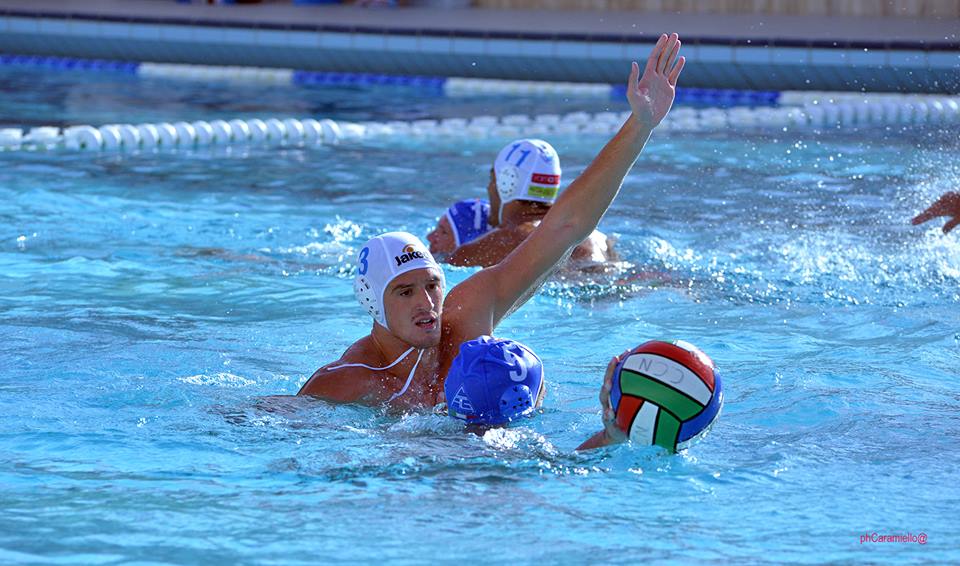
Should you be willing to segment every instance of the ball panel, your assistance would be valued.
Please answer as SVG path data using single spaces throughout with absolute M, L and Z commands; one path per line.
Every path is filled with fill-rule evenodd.
M 696 353 L 676 345 L 661 341 L 653 340 L 645 343 L 632 350 L 630 354 L 639 353 L 652 353 L 676 361 L 700 377 L 710 390 L 714 391 L 714 364 L 710 358 L 697 349 Z
M 617 427 L 623 431 L 627 431 L 631 430 L 631 426 L 637 413 L 641 408 L 644 400 L 631 396 L 623 396 L 620 401 L 620 405 L 616 412 Z
M 709 404 L 696 416 L 682 424 L 680 430 L 678 440 L 680 442 L 684 442 L 692 438 L 703 431 L 715 420 L 718 415 L 723 402 L 723 394 L 722 385 L 719 373 L 716 376 L 716 385 L 715 394 L 711 399 Z
M 613 376 L 610 397 L 611 406 L 616 413 L 617 413 L 622 393 L 618 377 L 622 366 L 622 360 L 615 368 Z
M 654 439 L 655 444 L 672 451 L 676 451 L 677 439 L 681 424 L 677 418 L 665 411 L 660 411 L 658 416 Z
M 702 410 L 703 406 L 691 398 L 659 381 L 624 368 L 620 375 L 620 384 L 624 395 L 631 395 L 651 401 L 680 419 L 685 420 L 691 418 Z
M 643 402 L 635 416 L 629 428 L 625 429 L 629 431 L 628 435 L 631 441 L 640 445 L 653 445 L 654 437 L 658 417 L 663 411 L 653 403 Z
M 639 353 L 628 356 L 624 363 L 624 368 L 651 378 L 681 392 L 694 399 L 702 406 L 707 404 L 712 396 L 712 392 L 705 383 L 702 378 L 683 365 L 673 360 L 657 354 L 645 353 Z

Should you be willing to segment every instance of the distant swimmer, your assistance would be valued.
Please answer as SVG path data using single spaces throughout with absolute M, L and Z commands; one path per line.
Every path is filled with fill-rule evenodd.
M 912 224 L 917 225 L 938 217 L 948 216 L 952 218 L 947 221 L 943 227 L 943 234 L 948 233 L 960 224 L 960 192 L 946 192 L 925 210 L 912 219 Z
M 490 202 L 488 216 L 489 227 L 451 249 L 449 235 L 457 234 L 457 226 L 449 212 L 441 218 L 436 229 L 427 236 L 431 252 L 440 256 L 442 260 L 453 265 L 487 267 L 499 263 L 534 231 L 549 211 L 559 194 L 562 173 L 558 154 L 548 142 L 537 139 L 520 139 L 507 144 L 498 154 L 490 171 L 487 191 Z M 586 239 L 575 247 L 570 258 L 573 267 L 595 265 L 617 260 L 613 247 L 613 241 L 595 229 Z
M 492 227 L 489 223 L 490 211 L 490 202 L 477 198 L 461 200 L 450 207 L 438 221 L 437 227 L 427 235 L 430 252 L 436 256 L 443 256 L 451 253 L 461 246 L 469 243 L 490 231 Z
M 680 42 L 676 34 L 661 36 L 647 62 L 641 79 L 638 63 L 633 63 L 627 86 L 627 96 L 632 112 L 617 134 L 607 143 L 587 169 L 557 198 L 536 229 L 499 263 L 473 274 L 444 295 L 446 288 L 443 270 L 423 243 L 412 234 L 391 231 L 368 240 L 357 254 L 354 289 L 357 299 L 374 320 L 371 332 L 351 345 L 339 359 L 318 369 L 298 392 L 337 402 L 384 403 L 400 409 L 432 407 L 442 400 L 444 379 L 463 343 L 483 335 L 491 335 L 499 323 L 531 298 L 549 274 L 570 255 L 574 247 L 590 235 L 610 205 L 655 128 L 669 112 L 675 96 L 675 86 L 686 60 L 679 56 Z M 500 204 L 492 201 L 492 209 Z

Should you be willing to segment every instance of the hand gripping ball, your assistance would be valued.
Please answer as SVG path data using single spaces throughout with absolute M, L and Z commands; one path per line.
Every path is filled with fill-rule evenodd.
M 658 445 L 675 453 L 679 444 L 687 442 L 708 428 L 718 416 L 723 402 L 723 395 L 720 377 L 711 359 L 693 345 L 682 341 L 673 342 L 649 341 L 630 351 L 615 368 L 610 398 L 618 427 L 627 434 L 632 442 L 641 445 Z

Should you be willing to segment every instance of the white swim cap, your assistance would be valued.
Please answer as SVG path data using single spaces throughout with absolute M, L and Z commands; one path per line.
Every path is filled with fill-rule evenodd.
M 556 200 L 559 190 L 561 175 L 559 158 L 553 147 L 547 142 L 537 139 L 521 139 L 510 143 L 500 151 L 494 164 L 497 188 L 501 201 L 501 211 L 504 204 L 516 200 L 528 200 L 546 203 L 552 203 Z
M 401 274 L 417 269 L 428 268 L 436 268 L 440 275 L 441 285 L 445 288 L 445 280 L 443 271 L 428 250 L 416 236 L 405 232 L 389 232 L 370 239 L 361 249 L 357 258 L 357 274 L 354 281 L 354 292 L 359 302 L 375 320 L 383 326 L 388 328 L 383 303 L 384 292 L 391 281 Z

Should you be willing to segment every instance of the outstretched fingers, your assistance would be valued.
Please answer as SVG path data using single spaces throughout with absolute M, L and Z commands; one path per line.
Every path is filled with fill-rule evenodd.
M 668 69 L 671 67 L 671 63 L 674 59 L 679 48 L 679 39 L 677 33 L 673 33 L 667 38 L 658 55 L 658 60 L 656 68 L 656 72 L 662 75 L 666 74 Z
M 679 76 L 684 66 L 685 62 L 685 57 L 681 56 L 677 59 L 675 64 L 668 77 L 668 81 L 671 86 L 676 86 Z
M 937 217 L 944 216 L 960 216 L 960 192 L 947 192 L 942 195 L 933 203 L 923 211 L 912 219 L 912 224 L 917 225 Z
M 639 71 L 639 66 L 637 62 L 633 62 L 630 74 L 628 80 L 628 92 L 633 92 L 637 90 L 640 76 Z
M 600 391 L 599 400 L 604 410 L 604 418 L 608 417 L 607 413 L 608 409 L 612 412 L 610 408 L 610 394 L 612 387 L 613 373 L 616 366 L 619 362 L 619 358 L 615 356 L 611 360 L 608 365 Z
M 937 214 L 932 211 L 932 206 L 924 211 L 913 218 L 911 222 L 914 225 L 922 224 L 938 216 L 940 216 L 943 214 Z
M 644 71 L 644 75 L 656 72 L 663 49 L 668 40 L 668 36 L 666 34 L 662 34 L 654 48 L 650 54 Z
M 636 65 L 632 66 L 628 85 L 627 96 L 633 115 L 641 125 L 652 129 L 658 125 L 669 110 L 674 98 L 674 86 L 682 64 L 678 62 L 680 43 L 677 33 L 664 34 L 660 36 L 655 47 L 651 52 L 642 76 L 637 77 L 639 69 Z M 674 78 L 671 82 L 671 72 Z
M 629 349 L 622 354 L 613 357 L 608 365 L 604 379 L 604 383 L 601 389 L 600 398 L 606 443 L 615 443 L 624 442 L 627 438 L 623 431 L 617 426 L 617 419 L 610 400 L 610 394 L 615 376 L 616 366 L 630 353 Z

